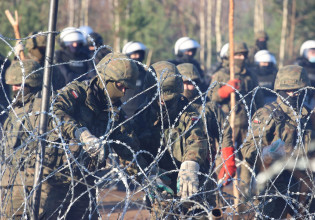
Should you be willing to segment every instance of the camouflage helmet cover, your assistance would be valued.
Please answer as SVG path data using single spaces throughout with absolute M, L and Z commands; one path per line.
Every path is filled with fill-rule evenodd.
M 282 90 L 293 90 L 302 88 L 307 86 L 311 84 L 310 83 L 306 72 L 304 68 L 300 66 L 296 65 L 288 65 L 279 69 L 275 81 L 274 89 L 275 91 Z
M 105 56 L 97 65 L 96 67 L 97 71 L 105 82 L 108 81 L 112 81 L 119 82 L 126 86 L 128 88 L 135 89 L 136 87 L 136 81 L 138 77 L 139 73 L 138 68 L 134 61 L 130 60 L 127 56 L 121 53 L 116 52 L 114 53 L 110 53 Z
M 264 38 L 265 38 L 266 42 L 269 38 L 269 37 L 267 33 L 265 31 L 262 30 L 258 31 L 255 35 L 255 39 Z
M 180 74 L 186 77 L 187 78 L 183 78 L 183 81 L 188 81 L 189 79 L 194 81 L 199 80 L 200 80 L 200 72 L 199 74 L 198 70 L 193 64 L 189 63 L 184 63 L 176 66 Z
M 161 84 L 161 88 L 163 93 L 163 99 L 166 101 L 173 99 L 176 96 L 182 93 L 183 93 L 184 89 L 183 84 L 183 79 L 179 76 L 181 75 L 175 65 L 169 62 L 165 61 L 160 61 L 158 62 L 153 64 L 151 67 L 156 74 L 158 79 Z M 147 74 L 151 76 L 151 82 L 153 77 L 150 73 Z M 154 83 L 156 83 L 155 79 L 153 79 Z
M 22 70 L 24 67 L 25 79 L 25 85 L 27 85 L 34 88 L 39 87 L 42 85 L 43 75 L 43 70 L 38 70 L 41 68 L 39 63 L 31 59 L 27 59 L 22 61 L 23 65 L 22 67 L 18 61 L 13 62 L 6 72 L 5 75 L 5 79 L 7 84 L 10 85 L 17 85 L 22 84 L 22 80 L 23 76 Z M 35 71 L 37 72 L 32 72 Z
M 239 53 L 246 53 L 247 55 L 248 51 L 248 48 L 246 43 L 244 42 L 235 42 L 234 45 L 234 54 Z M 230 46 L 227 52 L 227 56 L 229 57 L 230 53 Z
M 28 50 L 33 49 L 39 47 L 46 47 L 47 37 L 46 35 L 41 35 L 43 34 L 37 35 L 39 33 L 37 32 L 31 32 L 29 35 L 30 39 L 29 37 L 26 41 L 26 47 Z M 36 36 L 34 36 L 35 34 Z

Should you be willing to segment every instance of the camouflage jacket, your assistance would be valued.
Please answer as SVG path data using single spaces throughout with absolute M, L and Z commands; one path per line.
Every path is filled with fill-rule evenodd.
M 60 127 L 63 138 L 65 138 L 67 142 L 75 138 L 75 129 L 82 127 L 87 127 L 92 134 L 99 138 L 103 136 L 105 140 L 111 141 L 118 141 L 126 143 L 130 147 L 136 151 L 138 147 L 133 140 L 133 136 L 131 128 L 125 123 L 121 124 L 125 119 L 124 111 L 120 111 L 118 107 L 119 103 L 110 107 L 110 103 L 105 96 L 104 91 L 96 86 L 97 76 L 90 81 L 85 81 L 81 82 L 75 81 L 62 89 L 58 95 L 53 106 L 53 111 L 54 113 L 60 121 L 56 124 Z M 132 151 L 122 144 L 109 144 L 121 158 L 129 161 L 133 159 L 133 155 Z
M 210 143 L 213 144 L 214 140 L 218 143 L 219 143 L 220 148 L 223 148 L 233 146 L 232 139 L 232 131 L 229 122 L 226 117 L 226 116 L 222 110 L 215 104 L 213 102 L 207 101 L 204 106 L 205 115 L 203 115 L 203 119 L 205 119 L 204 124 L 206 124 L 208 134 L 208 138 L 210 138 Z M 199 110 L 199 114 L 202 114 L 203 106 L 203 104 L 200 99 L 198 100 L 192 104 L 194 108 L 198 109 Z M 215 150 L 220 150 L 218 149 L 212 149 Z
M 311 127 L 311 123 L 310 121 L 305 125 L 307 118 L 309 115 L 309 110 L 303 107 L 300 117 L 298 111 L 296 116 L 290 107 L 286 105 L 277 97 L 277 101 L 266 105 L 255 113 L 252 120 L 252 133 L 250 133 L 243 147 L 242 151 L 245 156 L 245 158 L 249 163 L 249 164 L 253 165 L 257 157 L 257 148 L 260 148 L 260 150 L 269 145 L 280 138 L 281 140 L 285 142 L 285 150 L 287 155 L 289 155 L 295 150 L 303 146 L 306 150 L 310 142 Z M 302 138 L 302 144 L 301 142 L 297 144 L 296 141 L 298 137 L 297 121 L 300 121 L 301 130 L 300 130 L 299 134 Z M 300 132 L 306 129 L 303 133 Z
M 207 150 L 206 135 L 202 128 L 202 120 L 197 121 L 198 115 L 197 111 L 191 106 L 183 110 L 188 103 L 188 99 L 181 97 L 178 104 L 176 105 L 176 109 L 172 109 L 170 115 L 170 120 L 171 126 L 169 126 L 168 119 L 163 119 L 163 131 L 162 126 L 161 113 L 158 104 L 155 102 L 142 111 L 133 119 L 131 123 L 140 143 L 140 149 L 148 151 L 151 155 L 146 155 L 145 157 L 150 164 L 153 160 L 158 162 L 159 167 L 168 171 L 178 169 L 181 163 L 185 161 L 195 161 L 199 163 L 202 171 L 203 166 L 206 165 Z M 174 121 L 176 117 L 178 120 Z
M 36 93 L 30 93 L 24 96 L 24 98 L 18 98 L 12 107 L 13 108 L 5 122 L 3 127 L 4 133 L 3 144 L 1 148 L 3 160 L 1 161 L 5 161 L 3 169 L 5 173 L 2 180 L 2 184 L 6 185 L 16 183 L 14 179 L 16 175 L 20 175 L 19 172 L 23 173 L 22 175 L 30 176 L 33 171 L 27 172 L 35 168 L 35 154 L 39 144 L 39 139 L 38 132 L 40 115 L 41 97 L 41 92 Z M 52 121 L 49 120 L 47 131 L 47 138 L 48 142 L 45 150 L 44 171 L 44 175 L 50 172 L 55 168 L 62 164 L 62 160 L 63 150 L 60 149 L 52 144 L 58 140 L 58 137 L 52 131 Z M 28 180 L 26 184 L 33 185 L 33 178 L 25 178 Z M 10 183 L 7 181 L 13 181 Z M 17 177 L 16 177 L 18 179 L 22 179 Z
M 239 79 L 241 81 L 240 86 L 238 90 L 242 96 L 248 95 L 245 97 L 245 101 L 249 109 L 251 102 L 252 98 L 252 94 L 247 94 L 251 91 L 258 86 L 257 76 L 245 68 L 241 73 L 235 74 L 235 79 Z M 209 93 L 210 99 L 218 104 L 222 109 L 225 114 L 229 114 L 231 109 L 230 102 L 230 98 L 223 99 L 219 96 L 218 91 L 223 85 L 216 84 L 213 88 Z M 218 83 L 222 82 L 227 83 L 230 78 L 230 72 L 226 67 L 222 67 L 219 71 L 214 74 L 212 78 L 211 83 L 218 82 Z M 241 117 L 244 113 L 245 107 L 240 99 L 240 97 L 236 92 L 236 119 L 244 120 L 245 117 Z M 264 99 L 263 98 L 262 91 L 259 89 L 255 95 L 255 105 L 253 105 L 253 110 L 257 109 L 263 106 Z M 236 120 L 235 124 L 238 124 L 237 120 Z

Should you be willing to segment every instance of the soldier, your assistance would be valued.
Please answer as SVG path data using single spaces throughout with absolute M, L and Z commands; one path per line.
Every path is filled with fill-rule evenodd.
M 47 39 L 46 35 L 42 34 L 40 34 L 36 31 L 29 33 L 29 37 L 26 41 L 26 43 L 25 47 L 27 48 L 28 52 L 27 57 L 36 61 L 40 64 L 41 67 L 44 67 L 45 61 L 46 45 Z M 54 67 L 52 79 L 53 90 L 56 91 L 60 89 L 66 85 L 64 76 L 61 73 L 58 68 Z
M 57 67 L 64 77 L 67 84 L 75 79 L 79 81 L 84 81 L 84 80 L 93 78 L 95 76 L 95 72 L 91 71 L 93 68 L 91 61 L 86 61 L 90 58 L 89 56 L 89 52 L 86 39 L 83 33 L 73 27 L 69 27 L 64 29 L 63 29 L 60 35 L 59 42 L 62 49 L 55 52 L 54 60 L 55 59 L 54 63 L 58 65 Z M 64 62 L 65 64 L 60 65 Z
M 207 160 L 207 155 L 206 136 L 202 128 L 202 122 L 198 118 L 198 113 L 192 106 L 188 106 L 188 100 L 180 94 L 183 92 L 183 81 L 175 65 L 166 61 L 162 61 L 154 64 L 149 68 L 156 74 L 159 85 L 150 72 L 147 73 L 146 82 L 146 89 L 154 85 L 158 85 L 161 90 L 156 93 L 152 90 L 148 96 L 149 103 L 145 103 L 139 109 L 140 113 L 131 122 L 133 128 L 139 140 L 141 149 L 150 152 L 145 157 L 149 163 L 155 163 L 159 166 L 162 182 L 173 190 L 168 190 L 168 198 L 177 198 L 174 192 L 183 200 L 190 198 L 195 199 L 200 202 L 205 201 L 209 202 L 210 206 L 215 207 L 214 195 L 208 191 L 211 180 L 202 175 L 198 175 L 199 172 L 205 174 L 209 172 L 209 163 Z M 166 200 L 162 197 L 156 196 L 151 199 L 152 204 L 151 219 L 170 218 L 174 217 L 169 213 L 177 213 L 177 207 L 178 200 Z M 183 209 L 192 206 L 187 203 Z M 202 193 L 196 195 L 200 188 Z M 145 106 L 145 109 L 141 108 Z
M 263 97 L 260 89 L 255 95 L 253 106 L 252 104 L 251 106 L 253 93 L 249 93 L 258 85 L 257 76 L 246 67 L 246 62 L 248 50 L 245 43 L 236 42 L 234 50 L 234 62 L 235 80 L 230 80 L 229 48 L 222 61 L 222 67 L 218 72 L 213 75 L 211 83 L 217 82 L 218 84 L 214 85 L 213 89 L 209 91 L 210 100 L 216 102 L 226 115 L 230 115 L 230 111 L 234 108 L 235 113 L 234 128 L 234 146 L 237 150 L 238 156 L 243 161 L 243 155 L 239 152 L 239 148 L 245 139 L 247 134 L 249 116 L 248 115 L 263 105 Z M 248 185 L 251 179 L 251 174 L 246 165 L 240 166 L 240 186 L 242 193 L 245 197 L 240 199 L 245 199 L 248 194 L 249 189 Z M 234 90 L 234 88 L 237 89 L 236 98 L 236 106 L 230 106 L 230 95 Z M 243 102 L 245 102 L 249 110 L 247 110 Z M 221 83 L 228 83 L 225 85 L 219 84 Z
M 209 95 L 210 99 L 218 104 L 226 115 L 229 115 L 231 110 L 230 101 L 230 95 L 234 90 L 231 86 L 238 90 L 239 93 L 243 96 L 247 95 L 245 98 L 245 102 L 248 107 L 251 105 L 252 96 L 246 94 L 254 89 L 258 85 L 257 76 L 253 73 L 248 70 L 246 66 L 246 62 L 248 50 L 246 44 L 236 42 L 234 50 L 234 63 L 235 79 L 230 81 L 229 58 L 229 49 L 223 59 L 223 67 L 217 72 L 213 76 L 211 83 L 217 82 L 220 83 L 226 83 L 230 85 L 224 85 L 218 84 L 214 86 L 213 90 L 210 90 Z M 243 103 L 240 96 L 236 93 L 236 109 L 235 132 L 234 130 L 235 135 L 234 139 L 237 147 L 241 145 L 247 134 L 248 120 L 247 112 Z M 256 92 L 255 98 L 254 109 L 250 110 L 253 112 L 254 111 L 263 105 L 263 98 L 260 90 Z
M 273 54 L 266 50 L 260 50 L 255 54 L 254 61 L 255 59 L 255 64 L 252 68 L 252 72 L 255 72 L 257 75 L 259 86 L 267 88 L 271 90 L 273 89 L 277 71 L 276 60 Z M 269 91 L 265 89 L 261 92 L 263 92 L 265 102 L 263 103 L 269 103 L 276 100 L 276 95 Z
M 6 60 L 5 57 L 0 54 L 0 63 L 1 79 L 0 83 L 3 87 L 3 89 L 0 89 L 0 124 L 4 124 L 3 123 L 6 117 L 5 113 L 2 111 L 6 109 L 10 102 L 10 91 L 9 84 L 8 86 L 5 82 L 5 73 L 10 65 L 11 63 L 9 59 Z
M 139 63 L 136 63 L 139 70 L 139 76 L 137 80 L 136 85 L 137 86 L 135 90 L 131 89 L 127 90 L 125 95 L 122 99 L 122 102 L 127 102 L 122 108 L 125 112 L 128 118 L 132 116 L 134 113 L 144 101 L 145 99 L 145 94 L 138 95 L 143 91 L 143 89 L 144 79 L 146 75 L 146 71 L 144 67 L 144 66 Z M 131 59 L 135 60 L 139 62 L 143 62 L 145 57 L 146 51 L 146 47 L 143 43 L 135 41 L 131 41 L 126 44 L 123 48 L 123 54 L 125 54 Z
M 268 45 L 267 45 L 269 38 L 268 34 L 265 31 L 261 30 L 262 31 L 258 31 L 255 35 L 255 44 L 254 46 L 250 48 L 248 55 L 248 59 L 247 61 L 249 65 L 255 64 L 254 63 L 254 57 L 257 52 L 261 50 L 268 50 Z
M 194 59 L 195 54 L 196 56 L 197 51 L 200 46 L 198 42 L 188 37 L 180 37 L 176 42 L 174 48 L 174 53 L 177 57 L 173 60 L 167 60 L 170 62 L 176 65 L 178 65 L 182 63 L 191 63 L 195 65 L 199 72 L 201 76 L 202 89 L 204 90 L 208 87 L 204 83 L 204 71 L 202 70 L 198 61 Z
M 300 57 L 297 58 L 295 64 L 298 65 L 303 66 L 306 71 L 310 80 L 311 86 L 315 87 L 315 41 L 313 40 L 307 40 L 309 41 L 305 41 L 301 46 L 300 51 Z
M 303 101 L 306 90 L 304 88 L 309 85 L 309 80 L 306 72 L 302 67 L 295 65 L 289 65 L 283 67 L 278 71 L 275 82 L 274 90 L 280 94 L 276 101 L 268 104 L 261 108 L 254 114 L 251 125 L 252 131 L 245 142 L 242 150 L 246 160 L 254 169 L 258 168 L 262 171 L 278 160 L 284 160 L 292 158 L 296 161 L 298 157 L 307 156 L 307 150 L 309 146 L 311 127 L 311 122 L 307 119 L 310 112 L 304 105 Z M 264 192 L 266 196 L 262 198 L 262 202 L 259 207 L 261 210 L 260 218 L 272 218 L 279 219 L 286 218 L 287 212 L 293 217 L 303 217 L 306 213 L 304 208 L 308 209 L 309 204 L 307 201 L 307 196 L 305 196 L 313 185 L 313 181 L 311 177 L 307 176 L 306 172 L 295 170 L 292 173 L 284 168 L 273 179 L 269 180 Z M 303 208 L 297 206 L 299 203 L 303 204 Z M 293 199 L 298 202 L 289 203 Z M 259 168 L 259 164 L 264 165 Z M 297 215 L 302 213 L 302 216 Z
M 185 63 L 177 66 L 179 73 L 183 75 L 184 89 L 183 95 L 191 102 L 193 107 L 199 110 L 199 114 L 203 114 L 202 113 L 203 106 L 205 109 L 205 116 L 203 117 L 204 123 L 206 126 L 206 130 L 208 133 L 208 142 L 213 145 L 209 147 L 210 149 L 210 163 L 214 163 L 216 152 L 221 152 L 222 158 L 225 164 L 222 167 L 219 173 L 218 179 L 222 179 L 225 175 L 224 181 L 224 185 L 227 185 L 229 181 L 234 175 L 236 170 L 234 150 L 232 140 L 232 131 L 228 121 L 224 121 L 228 119 L 226 119 L 225 115 L 220 108 L 216 105 L 208 100 L 207 99 L 204 105 L 196 87 L 196 86 L 200 85 L 200 76 L 196 68 L 193 64 Z M 216 146 L 213 144 L 216 143 Z
M 94 59 L 96 66 L 107 54 L 112 52 L 110 48 L 104 47 L 100 49 L 99 48 L 99 47 L 104 46 L 103 39 L 101 35 L 95 32 L 92 32 L 88 38 L 87 36 L 87 40 L 90 53 L 90 57 L 93 57 L 94 55 L 95 54 L 95 59 Z M 93 43 L 94 40 L 94 45 Z M 93 42 L 92 40 L 93 38 Z M 95 53 L 96 52 L 96 55 Z
M 13 62 L 6 73 L 5 79 L 7 84 L 12 86 L 12 90 L 15 98 L 13 101 L 11 111 L 3 126 L 4 134 L 1 150 L 2 160 L 2 175 L 0 175 L 1 185 L 1 218 L 10 219 L 30 218 L 32 208 L 31 203 L 31 196 L 34 178 L 35 154 L 38 144 L 39 137 L 37 135 L 39 123 L 39 117 L 41 102 L 41 90 L 43 73 L 40 69 L 40 65 L 34 60 L 27 59 L 22 61 L 23 66 L 18 62 Z M 57 208 L 56 200 L 48 199 L 50 193 L 55 192 L 51 183 L 57 181 L 57 175 L 42 182 L 42 188 L 40 210 L 40 219 L 48 218 Z M 50 145 L 46 150 L 45 162 L 41 165 L 44 165 L 44 180 L 51 173 L 53 169 L 59 166 L 61 150 L 56 147 Z M 48 140 L 54 143 L 58 138 L 57 136 L 50 134 Z M 24 76 L 22 72 L 22 66 L 24 69 Z M 48 131 L 53 127 L 50 125 Z M 22 83 L 24 77 L 24 85 Z

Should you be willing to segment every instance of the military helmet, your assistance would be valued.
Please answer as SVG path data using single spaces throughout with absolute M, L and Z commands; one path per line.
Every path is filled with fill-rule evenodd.
M 267 50 L 261 50 L 257 52 L 254 57 L 255 62 L 258 63 L 262 62 L 273 63 L 275 66 L 276 64 L 276 60 L 273 54 L 272 54 Z
M 189 79 L 193 81 L 197 81 L 201 79 L 200 74 L 197 68 L 193 64 L 189 63 L 184 63 L 176 66 L 180 74 L 186 77 L 187 78 L 183 78 L 183 81 L 189 81 Z
M 199 43 L 195 40 L 192 39 L 188 37 L 182 37 L 177 40 L 174 47 L 174 51 L 175 55 L 179 55 L 184 51 L 194 49 L 196 49 L 200 47 Z
M 301 46 L 300 51 L 300 56 L 302 56 L 306 57 L 306 53 L 305 52 L 309 49 L 315 49 L 315 40 L 309 40 L 305 41 Z
M 96 69 L 97 71 L 105 82 L 108 81 L 113 81 L 122 83 L 122 84 L 128 88 L 135 89 L 136 87 L 136 81 L 138 77 L 139 73 L 137 65 L 125 55 L 121 53 L 116 52 L 114 53 L 110 53 L 108 54 L 97 64 Z
M 158 62 L 153 64 L 150 68 L 156 73 L 157 79 L 159 81 L 161 88 L 161 92 L 163 92 L 163 99 L 166 101 L 170 100 L 184 91 L 183 82 L 181 75 L 175 65 L 169 62 L 165 61 L 160 61 Z M 146 83 L 152 84 L 150 85 L 156 84 L 156 80 L 152 75 L 151 73 L 147 73 L 147 77 L 149 77 L 150 78 L 146 80 Z
M 303 67 L 296 65 L 288 65 L 279 69 L 278 73 L 277 73 L 275 81 L 274 88 L 275 91 L 282 90 L 293 90 L 302 88 L 307 86 L 310 85 L 309 79 L 305 70 Z
M 28 50 L 33 49 L 40 47 L 46 47 L 47 37 L 47 36 L 42 34 L 38 35 L 38 32 L 34 31 L 36 32 L 32 32 L 28 35 L 30 38 L 26 40 L 26 47 Z M 37 36 L 34 36 L 35 35 Z
M 135 41 L 131 41 L 126 44 L 125 44 L 123 48 L 122 53 L 128 55 L 128 56 L 133 53 L 137 51 L 144 51 L 146 50 L 146 46 L 143 43 Z
M 255 39 L 264 38 L 265 38 L 266 42 L 269 38 L 269 37 L 267 33 L 265 31 L 262 30 L 258 31 L 255 35 Z
M 83 34 L 85 36 L 87 36 L 89 33 L 89 35 L 94 32 L 92 28 L 89 26 L 80 26 L 79 29 Z
M 22 70 L 24 67 L 25 85 L 27 85 L 34 88 L 39 87 L 42 85 L 43 75 L 43 70 L 39 70 L 41 67 L 39 63 L 31 59 L 27 59 L 22 61 L 23 65 L 23 68 L 18 61 L 13 62 L 6 72 L 5 75 L 5 79 L 7 84 L 12 85 L 17 85 L 22 84 L 22 80 L 23 76 Z M 32 71 L 37 71 L 35 72 Z
M 248 52 L 248 48 L 245 42 L 235 42 L 234 45 L 234 54 L 241 53 L 245 53 L 247 56 Z M 228 58 L 230 55 L 230 47 L 228 47 L 227 56 Z
M 64 29 L 63 29 L 60 35 L 59 41 L 61 46 L 64 47 L 73 42 L 79 42 L 83 44 L 84 45 L 88 44 L 87 43 L 85 36 L 82 32 L 82 31 L 75 29 L 77 28 L 72 27 L 68 27 Z
M 228 43 L 224 44 L 224 45 L 221 49 L 220 54 L 220 58 L 223 59 L 228 57 L 228 54 L 227 54 L 229 46 L 229 43 Z

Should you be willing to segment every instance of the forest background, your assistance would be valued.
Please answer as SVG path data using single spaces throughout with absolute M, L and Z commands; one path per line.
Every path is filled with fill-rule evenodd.
M 109 45 L 119 52 L 127 41 L 141 41 L 152 51 L 152 62 L 174 58 L 173 48 L 177 39 L 184 36 L 188 36 L 200 42 L 201 48 L 197 57 L 204 69 L 208 69 L 217 59 L 217 54 L 223 45 L 228 42 L 228 19 L 229 1 L 225 0 L 64 0 L 59 2 L 57 28 L 58 32 L 69 26 L 79 27 L 85 25 L 91 26 L 94 31 L 102 35 L 104 39 L 104 44 Z M 234 35 L 236 41 L 244 41 L 250 46 L 254 45 L 255 31 L 264 30 L 269 34 L 268 49 L 276 55 L 279 66 L 292 63 L 299 54 L 300 47 L 303 42 L 310 39 L 315 40 L 315 0 L 235 0 Z M 21 37 L 27 37 L 31 31 L 46 31 L 48 26 L 49 0 L 0 0 L 0 7 L 0 33 L 11 46 L 15 45 L 13 29 L 5 15 L 4 11 L 8 9 L 13 13 L 16 9 L 19 14 L 19 18 Z M 0 53 L 6 56 L 11 48 L 0 38 Z

